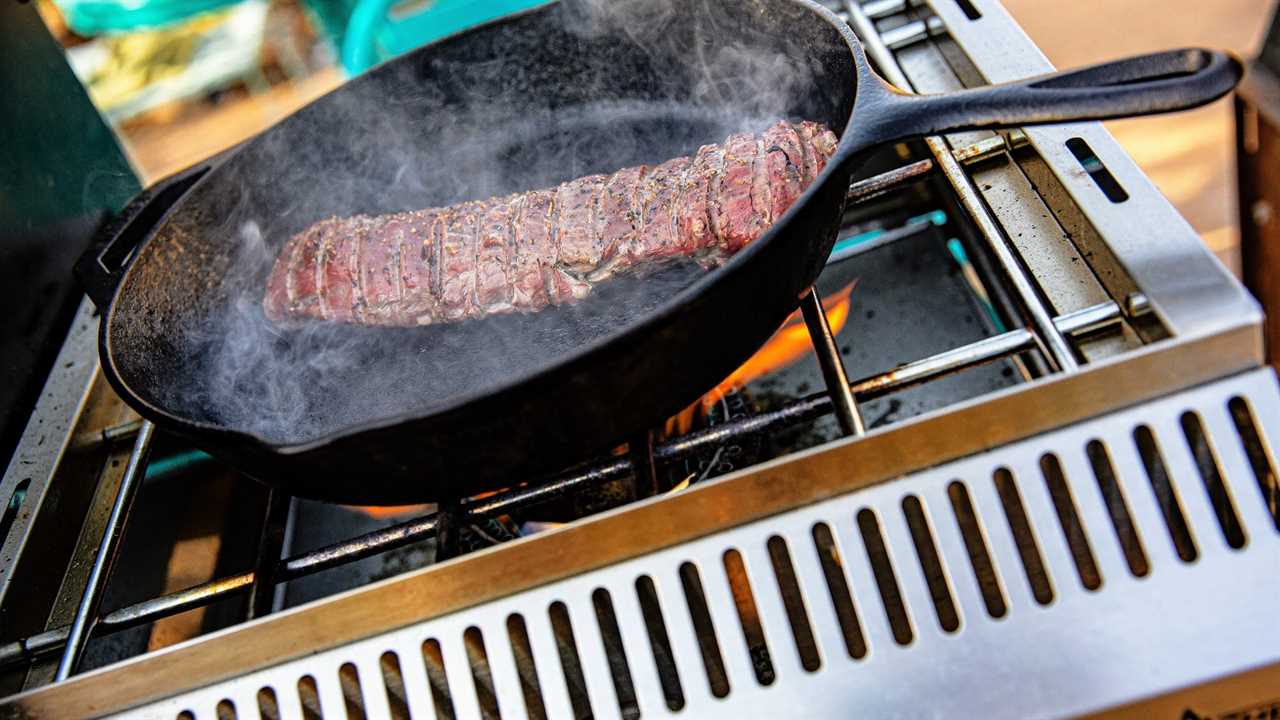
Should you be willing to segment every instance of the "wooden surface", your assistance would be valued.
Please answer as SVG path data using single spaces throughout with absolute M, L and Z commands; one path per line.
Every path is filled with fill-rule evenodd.
M 190 166 L 268 128 L 301 107 L 339 85 L 344 77 L 337 68 L 330 68 L 293 83 L 278 85 L 261 94 L 230 99 L 215 106 L 184 111 L 180 118 L 167 122 L 153 120 L 134 122 L 119 130 L 127 151 L 144 184 L 149 184 Z
M 1246 127 L 1252 130 L 1246 134 L 1241 160 L 1241 201 L 1249 210 L 1242 232 L 1243 257 L 1246 263 L 1242 272 L 1242 279 L 1266 311 L 1265 329 L 1272 364 L 1280 371 L 1280 274 L 1275 271 L 1280 265 L 1280 218 L 1275 210 L 1280 207 L 1280 106 L 1267 98 L 1280 98 L 1280 79 L 1263 70 L 1248 78 L 1246 96 L 1254 101 L 1244 113 Z
M 1002 0 L 1009 12 L 1057 67 L 1069 68 L 1140 53 L 1184 46 L 1204 46 L 1228 49 L 1247 59 L 1256 54 L 1271 15 L 1274 0 L 1020 0 Z M 1239 275 L 1239 230 L 1236 215 L 1234 124 L 1229 98 L 1203 108 L 1168 116 L 1107 122 L 1108 129 L 1228 266 Z

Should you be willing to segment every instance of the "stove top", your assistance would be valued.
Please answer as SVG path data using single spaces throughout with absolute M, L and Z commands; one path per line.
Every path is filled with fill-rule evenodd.
M 886 148 L 852 187 L 842 237 L 818 285 L 789 324 L 721 392 L 612 455 L 456 505 L 378 510 L 325 505 L 271 493 L 132 416 L 102 382 L 94 355 L 96 320 L 84 305 L 0 489 L 9 499 L 0 564 L 1 657 L 10 711 L 49 716 L 130 711 L 141 717 L 315 716 L 472 717 L 650 716 L 674 713 L 933 714 L 1040 716 L 1192 706 L 1198 714 L 1232 711 L 1201 685 L 1217 677 L 1241 703 L 1267 700 L 1280 672 L 1276 629 L 1265 621 L 1280 530 L 1274 457 L 1280 394 L 1262 359 L 1259 309 L 1098 123 L 1000 133 L 965 133 Z M 1045 73 L 1049 64 L 993 0 L 877 1 L 838 6 L 888 80 L 922 93 Z

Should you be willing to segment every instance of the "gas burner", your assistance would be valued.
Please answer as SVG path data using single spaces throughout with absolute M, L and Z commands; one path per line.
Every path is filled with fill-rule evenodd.
M 1216 715 L 1273 702 L 1280 666 L 1271 599 L 1279 595 L 1276 457 L 1280 389 L 1262 364 L 1261 314 L 1098 123 L 1000 133 L 961 133 L 882 149 L 851 189 L 840 240 L 819 283 L 778 338 L 685 417 L 552 477 L 518 477 L 496 494 L 385 515 L 271 494 L 213 461 L 163 474 L 158 464 L 188 449 L 121 408 L 94 363 L 95 315 L 83 306 L 3 483 L 5 547 L 0 556 L 1 665 L 10 670 L 7 712 L 55 717 L 92 712 L 177 717 L 341 715 L 542 716 L 703 714 L 896 715 L 944 706 L 960 716 L 1062 716 L 1104 711 Z M 903 88 L 931 92 L 1040 74 L 1048 65 L 997 3 L 886 0 L 838 6 L 882 75 Z M 222 531 L 192 538 L 199 509 Z M 156 655 L 156 646 L 190 638 L 192 642 Z M 193 539 L 218 546 L 198 554 Z
M 665 467 L 664 485 L 668 492 L 679 491 L 696 484 L 758 463 L 761 457 L 763 440 L 759 435 L 746 434 L 741 436 L 728 436 L 722 442 L 697 451 Z M 757 408 L 749 392 L 736 386 L 722 391 L 715 391 L 696 403 L 687 411 L 691 417 L 691 430 L 710 430 L 735 422 L 744 422 L 757 413 Z

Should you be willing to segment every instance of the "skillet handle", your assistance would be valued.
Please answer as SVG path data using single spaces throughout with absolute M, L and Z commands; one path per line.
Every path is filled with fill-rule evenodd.
M 159 181 L 138 193 L 126 206 L 99 229 L 89 248 L 76 262 L 74 273 L 87 294 L 100 311 L 105 311 L 112 300 L 128 265 L 133 251 L 151 232 L 168 211 L 212 166 L 207 164 L 193 167 Z
M 1211 102 L 1231 91 L 1244 73 L 1240 61 L 1225 52 L 1190 48 L 1143 55 L 1035 78 L 941 94 L 921 95 L 906 94 L 880 81 L 865 102 L 867 144 L 973 129 L 996 129 L 1154 114 L 1192 108 Z

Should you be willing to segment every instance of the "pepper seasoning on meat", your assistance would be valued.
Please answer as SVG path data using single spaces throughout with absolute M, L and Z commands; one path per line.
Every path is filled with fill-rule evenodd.
M 263 302 L 265 314 L 275 322 L 306 318 L 372 325 L 420 325 L 477 318 L 500 313 L 530 312 L 586 298 L 596 284 L 615 274 L 676 257 L 689 257 L 708 267 L 718 265 L 765 233 L 820 174 L 838 145 L 833 132 L 818 123 L 780 121 L 759 134 L 732 134 L 723 144 L 702 146 L 693 156 L 576 179 L 555 188 L 378 217 L 329 218 L 311 226 L 286 241 L 268 279 Z

